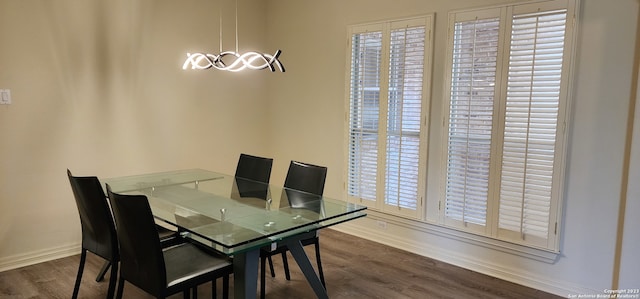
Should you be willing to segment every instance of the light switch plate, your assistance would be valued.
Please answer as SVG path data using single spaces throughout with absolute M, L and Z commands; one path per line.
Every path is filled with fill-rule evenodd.
M 0 105 L 9 105 L 12 103 L 10 90 L 8 89 L 0 89 Z

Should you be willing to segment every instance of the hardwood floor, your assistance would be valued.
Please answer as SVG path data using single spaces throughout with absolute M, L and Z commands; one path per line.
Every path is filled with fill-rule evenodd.
M 328 229 L 321 231 L 321 248 L 323 265 L 329 297 L 335 299 L 346 298 L 450 298 L 454 299 L 501 298 L 563 298 L 536 290 L 477 273 L 424 257 Z M 0 273 L 0 298 L 71 298 L 80 255 L 69 257 Z M 272 278 L 267 274 L 267 298 L 315 298 L 311 289 L 292 257 L 289 257 L 291 268 L 291 281 L 285 280 L 280 257 L 275 257 L 276 278 Z M 101 283 L 95 282 L 95 277 L 104 261 L 98 257 L 88 253 L 82 284 L 80 290 L 80 298 L 102 298 L 106 297 L 109 273 Z M 124 298 L 152 298 L 127 282 L 124 292 Z M 210 284 L 199 286 L 198 298 L 210 298 L 211 294 Z M 218 298 L 221 298 L 221 280 L 218 280 Z M 309 255 L 313 257 L 313 246 L 307 249 Z M 182 298 L 181 293 L 170 298 Z

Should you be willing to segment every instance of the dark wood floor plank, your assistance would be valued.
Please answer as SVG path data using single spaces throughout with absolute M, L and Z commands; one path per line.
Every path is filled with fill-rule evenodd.
M 390 247 L 335 231 L 327 229 L 321 232 L 321 253 L 329 297 L 333 299 L 370 298 L 391 299 L 435 298 L 452 299 L 470 299 L 489 298 L 493 299 L 548 298 L 562 298 L 541 291 L 525 287 Z M 79 261 L 79 255 L 69 257 L 0 273 L 0 298 L 14 299 L 35 298 L 70 298 L 72 293 Z M 284 298 L 314 298 L 313 292 L 291 256 L 289 257 L 291 272 L 291 281 L 285 280 L 280 256 L 274 258 L 276 277 L 267 276 L 267 298 L 279 299 Z M 95 282 L 95 278 L 103 262 L 102 258 L 88 254 L 80 292 L 80 298 L 105 298 L 110 274 L 108 272 L 103 282 Z M 125 298 L 153 298 L 130 284 L 125 284 Z M 209 283 L 198 287 L 199 298 L 211 298 L 211 287 Z M 311 246 L 305 249 L 315 267 L 315 249 Z M 221 297 L 222 283 L 218 280 L 218 297 Z M 176 294 L 170 298 L 182 298 L 182 294 Z

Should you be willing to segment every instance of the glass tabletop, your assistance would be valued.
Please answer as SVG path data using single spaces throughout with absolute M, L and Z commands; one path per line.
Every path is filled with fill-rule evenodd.
M 271 184 L 267 184 L 200 169 L 185 170 L 112 178 L 102 180 L 103 184 L 108 184 L 113 192 L 125 194 L 142 194 L 147 196 L 153 213 L 156 218 L 181 228 L 194 238 L 209 245 L 219 251 L 231 255 L 242 251 L 264 246 L 295 235 L 309 232 L 347 221 L 366 216 L 366 207 L 356 204 L 312 194 Z

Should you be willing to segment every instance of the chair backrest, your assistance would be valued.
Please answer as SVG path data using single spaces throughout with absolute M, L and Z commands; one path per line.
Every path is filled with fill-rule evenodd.
M 122 278 L 151 294 L 160 297 L 167 287 L 166 269 L 161 245 L 152 213 L 147 197 L 143 195 L 126 195 L 113 193 L 107 184 L 107 190 L 113 211 L 118 234 L 118 240 L 120 245 L 121 267 L 120 274 Z
M 117 238 L 114 222 L 106 197 L 98 178 L 94 176 L 84 177 L 74 177 L 69 169 L 67 173 L 74 196 L 79 214 L 82 228 L 82 247 L 87 250 L 108 260 L 118 262 L 119 256 Z
M 283 197 L 286 197 L 286 200 L 291 208 L 296 209 L 303 209 L 311 211 L 317 213 L 321 213 L 322 208 L 320 199 L 323 197 L 321 195 L 309 193 L 293 189 L 289 189 L 285 188 L 283 193 Z M 283 200 L 281 197 L 281 203 Z
M 254 198 L 258 198 L 266 200 L 267 199 L 269 184 L 239 177 L 235 177 L 235 185 L 237 193 L 233 192 L 231 197 L 238 199 L 233 195 L 237 195 L 240 198 L 250 197 Z
M 236 168 L 235 177 L 252 180 L 265 183 L 269 183 L 270 176 L 272 168 L 273 160 L 272 158 L 267 158 L 255 156 L 250 155 L 242 153 L 239 158 L 238 163 Z
M 323 194 L 327 171 L 327 167 L 309 164 L 296 161 L 291 161 L 290 164 L 285 181 L 284 186 L 286 188 L 294 189 L 314 194 L 321 195 Z

